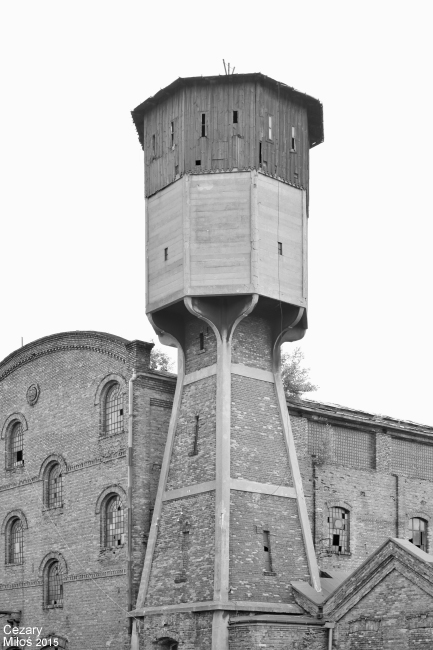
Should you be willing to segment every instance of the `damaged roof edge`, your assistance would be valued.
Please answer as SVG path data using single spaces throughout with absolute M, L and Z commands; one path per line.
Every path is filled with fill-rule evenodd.
M 319 100 L 288 85 L 273 79 L 261 73 L 247 73 L 243 74 L 207 76 L 179 78 L 147 99 L 136 107 L 131 113 L 142 146 L 143 148 L 143 118 L 144 114 L 168 96 L 183 87 L 198 85 L 209 85 L 219 83 L 224 83 L 228 84 L 243 81 L 259 81 L 265 84 L 275 85 L 288 94 L 295 97 L 306 105 L 308 117 L 309 128 L 311 139 L 311 148 L 317 145 L 324 141 L 323 118 L 323 106 Z

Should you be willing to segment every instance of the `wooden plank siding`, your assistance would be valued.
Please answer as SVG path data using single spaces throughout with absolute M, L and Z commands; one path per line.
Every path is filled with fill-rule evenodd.
M 306 296 L 304 296 L 304 283 L 306 279 L 304 259 L 306 259 L 306 238 L 304 237 L 306 218 L 305 210 L 304 191 L 263 175 L 259 173 L 258 180 L 258 272 L 259 280 L 257 289 L 259 294 L 267 296 L 288 303 L 302 306 L 306 305 Z M 282 243 L 282 256 L 278 251 L 278 242 Z
M 148 240 L 148 274 L 147 311 L 153 311 L 190 295 L 228 295 L 254 293 L 299 306 L 307 306 L 307 241 L 306 192 L 262 173 L 237 171 L 196 174 L 187 174 L 147 200 Z M 282 255 L 278 254 L 278 242 L 282 243 Z M 168 260 L 164 259 L 164 248 L 168 248 Z
M 148 199 L 147 213 L 148 217 L 148 243 L 147 247 L 148 255 L 147 265 L 148 271 L 148 301 L 150 305 L 163 300 L 164 304 L 168 303 L 184 289 L 184 279 L 183 258 L 184 252 L 182 206 L 182 184 L 176 183 L 166 188 L 164 192 L 158 193 Z M 167 247 L 169 259 L 165 260 L 164 251 Z
M 248 172 L 233 174 L 221 174 L 193 176 L 190 179 L 190 222 L 191 288 L 208 285 L 249 285 L 251 280 L 251 259 L 250 196 L 251 178 Z
M 301 104 L 280 93 L 278 84 L 247 80 L 230 83 L 220 82 L 216 81 L 207 85 L 199 84 L 184 87 L 168 94 L 144 115 L 145 183 L 146 197 L 151 196 L 187 172 L 202 173 L 219 170 L 244 169 L 259 169 L 259 148 L 262 143 L 262 171 L 304 188 L 308 187 L 308 172 L 309 142 L 307 109 Z M 268 139 L 268 115 L 273 115 L 273 140 Z M 292 127 L 295 128 L 296 151 L 292 151 L 291 143 Z M 175 124 L 174 149 L 171 142 L 170 123 Z M 202 136 L 202 117 L 205 113 L 206 137 Z M 233 110 L 238 110 L 238 123 L 233 123 Z

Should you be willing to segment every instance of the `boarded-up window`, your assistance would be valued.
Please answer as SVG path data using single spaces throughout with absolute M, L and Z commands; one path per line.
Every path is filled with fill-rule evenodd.
M 391 458 L 392 472 L 420 478 L 433 480 L 433 446 L 418 443 L 400 439 L 392 438 L 392 454 Z

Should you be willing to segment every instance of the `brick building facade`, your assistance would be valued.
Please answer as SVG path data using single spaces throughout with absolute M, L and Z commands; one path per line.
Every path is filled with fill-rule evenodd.
M 119 648 L 135 650 L 308 650 L 422 649 L 432 648 L 433 558 L 432 554 L 433 428 L 306 400 L 287 400 L 281 378 L 280 345 L 301 339 L 307 330 L 308 282 L 309 150 L 323 141 L 323 111 L 320 101 L 261 74 L 180 79 L 139 105 L 132 114 L 144 152 L 146 211 L 146 312 L 161 342 L 178 348 L 178 376 L 150 370 L 151 344 L 95 332 L 72 332 L 49 336 L 19 349 L 0 363 L 0 432 L 6 462 L 0 473 L 0 520 L 4 562 L 0 563 L 0 609 L 4 646 L 23 645 L 22 630 L 35 646 L 55 644 L 68 650 Z
M 129 647 L 127 534 L 128 478 L 127 457 L 128 391 L 134 368 L 139 374 L 133 383 L 133 416 L 132 504 L 133 508 L 132 581 L 135 607 L 169 423 L 176 379 L 171 374 L 149 370 L 150 344 L 93 332 L 74 332 L 45 337 L 18 350 L 0 363 L 1 427 L 5 464 L 1 471 L 0 504 L 2 559 L 0 566 L 0 608 L 3 626 L 13 620 L 25 627 L 42 627 L 41 639 L 57 638 L 69 650 L 81 648 Z M 284 544 L 296 542 L 297 509 L 282 518 L 270 495 L 239 490 L 232 494 L 234 526 L 230 543 L 239 549 L 229 587 L 241 611 L 231 610 L 228 626 L 230 649 L 328 647 L 329 623 L 334 624 L 333 647 L 345 649 L 369 647 L 387 648 L 431 647 L 432 557 L 416 546 L 388 538 L 413 539 L 415 519 L 425 527 L 414 541 L 427 552 L 432 548 L 433 456 L 433 428 L 309 400 L 290 400 L 288 405 L 316 552 L 321 571 L 323 592 L 319 598 L 309 585 L 305 560 L 300 559 L 301 572 L 294 576 L 290 564 L 294 549 Z M 169 611 L 171 586 L 179 593 L 178 603 L 205 602 L 211 598 L 214 494 L 210 491 L 192 496 L 169 500 L 173 535 L 168 531 L 153 589 L 153 604 L 168 605 L 167 612 L 138 618 L 143 648 L 158 648 L 165 636 L 187 649 L 211 647 L 212 611 L 189 611 L 179 622 L 177 613 Z M 272 420 L 272 385 L 233 374 L 232 410 L 234 419 L 232 478 L 289 488 L 293 485 L 287 464 L 279 468 L 272 459 L 284 456 Z M 177 425 L 175 458 L 166 488 L 174 495 L 184 479 L 195 485 L 212 480 L 212 432 L 216 426 L 212 398 L 214 377 L 204 378 L 209 399 L 196 405 L 197 386 L 190 382 L 191 412 L 181 411 Z M 215 362 L 213 334 L 194 323 L 188 345 L 187 377 Z M 235 362 L 268 370 L 264 359 L 258 361 L 260 347 L 267 343 L 263 330 L 248 353 L 240 353 L 239 343 L 254 324 L 254 318 L 238 330 Z M 346 536 L 342 548 L 334 543 L 335 507 L 346 513 Z M 116 407 L 119 413 L 107 421 L 107 395 L 117 384 L 120 388 Z M 263 526 L 271 531 L 272 571 L 267 571 L 263 542 Z M 274 612 L 246 611 L 239 603 L 274 602 Z M 62 587 L 48 593 L 49 570 L 59 566 Z M 109 506 L 120 498 L 123 514 L 121 518 L 109 514 Z M 268 456 L 257 455 L 259 439 L 265 437 Z M 12 448 L 10 435 L 19 433 L 22 442 Z M 181 548 L 187 525 L 190 547 Z M 246 415 L 255 408 L 258 414 L 253 424 Z M 200 332 L 204 332 L 205 351 L 200 350 Z M 197 440 L 195 413 L 201 413 Z
M 155 496 L 174 392 L 174 376 L 149 370 L 151 344 L 96 332 L 70 332 L 46 337 L 27 345 L 13 353 L 0 364 L 0 428 L 5 461 L 0 471 L 0 508 L 2 555 L 0 566 L 0 610 L 4 616 L 3 627 L 7 618 L 20 621 L 20 626 L 43 628 L 42 637 L 57 636 L 77 648 L 123 647 L 128 636 L 127 492 L 128 488 L 127 446 L 128 424 L 128 388 L 134 368 L 137 376 L 133 383 L 132 534 L 132 561 L 131 572 L 133 597 L 140 578 L 152 505 Z

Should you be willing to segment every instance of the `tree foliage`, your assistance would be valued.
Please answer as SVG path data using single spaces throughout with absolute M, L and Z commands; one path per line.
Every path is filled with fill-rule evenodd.
M 151 350 L 150 361 L 150 369 L 153 370 L 173 372 L 174 368 L 174 363 L 168 354 L 164 352 L 162 348 L 156 346 Z
M 286 394 L 293 397 L 302 397 L 303 393 L 315 391 L 319 388 L 310 381 L 310 369 L 302 366 L 304 355 L 300 347 L 295 347 L 292 352 L 283 352 L 281 356 L 281 372 L 283 384 Z

